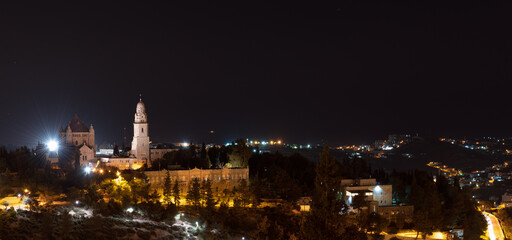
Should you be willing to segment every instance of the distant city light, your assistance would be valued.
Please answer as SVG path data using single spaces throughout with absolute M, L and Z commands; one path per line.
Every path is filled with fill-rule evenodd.
M 86 172 L 84 173 L 90 174 L 92 170 L 91 167 L 85 167 L 84 171 Z
M 78 199 L 77 201 L 76 199 L 75 204 L 78 205 L 79 203 Z
M 58 151 L 59 145 L 57 141 L 53 140 L 49 140 L 46 144 L 48 148 L 48 150 L 52 152 L 57 151 Z
M 130 213 L 131 213 L 135 210 L 131 207 L 126 210 L 126 211 Z
M 183 147 L 188 147 L 189 145 L 189 144 L 185 142 L 181 145 L 183 145 Z
M 19 197 L 21 197 L 21 194 L 16 195 Z
M 381 187 L 377 185 L 374 189 L 374 191 L 378 192 L 382 191 Z

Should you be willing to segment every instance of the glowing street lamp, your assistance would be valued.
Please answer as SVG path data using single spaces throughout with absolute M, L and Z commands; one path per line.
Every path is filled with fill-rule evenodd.
M 53 140 L 49 140 L 46 144 L 48 148 L 49 151 L 54 152 L 58 151 L 59 145 L 57 141 Z
M 84 171 L 85 171 L 86 174 L 90 174 L 92 170 L 91 167 L 85 167 Z

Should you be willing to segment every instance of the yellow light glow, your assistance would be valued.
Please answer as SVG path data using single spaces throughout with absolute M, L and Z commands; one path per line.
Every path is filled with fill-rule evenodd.
M 27 193 L 28 193 L 28 189 L 24 189 L 24 192 Z
M 144 165 L 140 164 L 134 164 L 130 167 L 134 170 L 135 170 L 139 169 Z

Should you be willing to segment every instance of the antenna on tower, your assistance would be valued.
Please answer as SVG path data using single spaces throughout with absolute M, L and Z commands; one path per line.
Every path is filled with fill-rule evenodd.
M 139 93 L 139 101 L 142 102 L 142 95 L 143 94 Z

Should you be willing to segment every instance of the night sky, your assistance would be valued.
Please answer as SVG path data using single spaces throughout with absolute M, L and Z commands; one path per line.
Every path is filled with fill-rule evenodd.
M 366 1 L 343 2 L 270 4 L 259 1 L 241 1 L 237 4 L 189 1 L 191 5 L 160 5 L 142 1 L 131 4 L 123 2 L 80 5 L 73 1 L 51 5 L 41 0 L 38 5 L 0 5 L 0 144 L 29 145 L 56 136 L 59 124 L 65 126 L 75 113 L 88 125 L 92 122 L 96 131 L 96 143 L 120 143 L 126 126 L 129 143 L 132 135 L 132 124 L 139 92 L 147 106 L 150 136 L 153 142 L 214 141 L 222 143 L 238 138 L 280 138 L 288 142 L 307 143 L 347 144 L 369 142 L 392 133 L 413 133 L 435 136 L 512 136 L 512 57 L 511 4 L 495 1 L 446 5 L 414 1 L 407 3 L 370 3 Z M 215 131 L 215 136 L 209 136 L 210 129 Z

